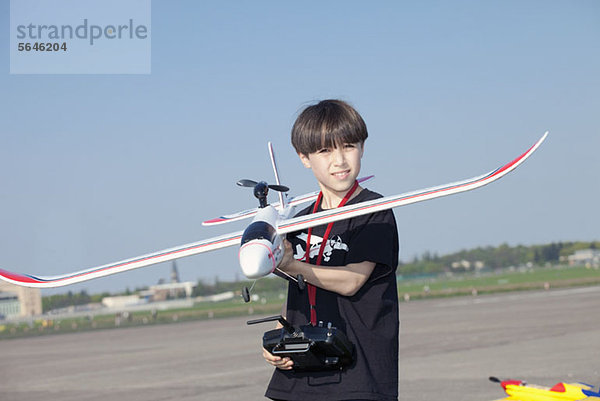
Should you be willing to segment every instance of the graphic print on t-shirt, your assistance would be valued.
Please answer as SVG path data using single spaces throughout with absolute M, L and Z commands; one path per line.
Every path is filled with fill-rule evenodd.
M 348 252 L 349 248 L 347 244 L 344 243 L 339 235 L 335 235 L 334 237 L 328 239 L 323 252 L 323 261 L 328 263 L 334 250 L 338 250 Z M 307 236 L 309 236 L 304 232 L 297 235 L 296 238 L 305 244 L 304 249 L 301 244 L 297 244 L 294 257 L 297 260 L 304 260 Z M 311 237 L 310 251 L 309 255 L 312 259 L 317 256 L 323 239 L 322 237 L 312 234 Z

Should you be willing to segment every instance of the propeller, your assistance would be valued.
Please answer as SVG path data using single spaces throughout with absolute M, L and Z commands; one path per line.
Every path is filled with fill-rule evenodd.
M 259 200 L 260 206 L 262 208 L 267 206 L 266 200 L 269 188 L 279 192 L 288 192 L 289 188 L 286 186 L 274 184 L 269 184 L 264 181 L 257 182 L 252 180 L 246 179 L 242 179 L 237 182 L 238 186 L 246 187 L 250 187 L 254 189 L 254 193 L 255 197 Z
M 268 184 L 264 181 L 258 182 L 252 180 L 246 179 L 242 179 L 237 182 L 238 187 L 239 186 L 255 188 L 257 184 L 261 184 L 265 185 L 269 188 L 279 192 L 288 192 L 289 188 L 286 186 L 274 184 Z

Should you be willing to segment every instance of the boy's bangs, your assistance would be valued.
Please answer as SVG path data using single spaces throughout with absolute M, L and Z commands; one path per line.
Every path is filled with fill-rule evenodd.
M 314 127 L 314 129 L 310 129 L 308 134 L 301 138 L 299 145 L 300 151 L 305 154 L 313 153 L 325 148 L 333 148 L 342 146 L 345 144 L 350 144 L 362 142 L 364 141 L 364 135 L 362 135 L 358 132 L 347 129 L 334 129 L 332 130 L 326 127 Z
M 352 144 L 362 142 L 365 138 L 355 130 L 347 129 L 350 127 L 337 127 L 337 129 L 330 130 L 324 129 L 320 132 L 315 132 L 315 148 L 312 152 L 325 148 L 330 148 L 341 147 L 345 144 Z

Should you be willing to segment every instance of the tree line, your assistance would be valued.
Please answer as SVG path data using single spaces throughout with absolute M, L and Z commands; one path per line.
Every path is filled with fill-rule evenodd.
M 92 303 L 101 302 L 102 298 L 111 295 L 107 292 L 99 294 L 90 295 L 85 290 L 81 290 L 79 293 L 75 293 L 69 290 L 66 294 L 57 294 L 42 297 L 42 308 L 44 312 L 50 311 L 51 310 L 64 308 Z
M 461 251 L 447 255 L 441 256 L 427 252 L 409 262 L 400 264 L 398 271 L 402 274 L 437 273 L 451 270 L 456 271 L 467 270 L 463 267 L 452 268 L 452 263 L 466 261 L 472 265 L 479 261 L 486 268 L 493 270 L 513 266 L 520 266 L 530 264 L 541 266 L 548 264 L 557 264 L 561 262 L 561 258 L 565 258 L 578 250 L 587 249 L 600 249 L 600 242 L 583 242 L 559 242 L 542 245 L 522 246 L 524 245 L 510 246 L 506 243 L 496 247 L 490 246 Z

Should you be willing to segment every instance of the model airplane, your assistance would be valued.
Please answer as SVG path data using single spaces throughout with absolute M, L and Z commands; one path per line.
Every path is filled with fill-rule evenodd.
M 509 396 L 495 401 L 515 400 L 522 401 L 557 401 L 600 400 L 600 392 L 593 391 L 593 386 L 583 383 L 566 383 L 560 382 L 554 385 L 552 388 L 528 384 L 523 381 L 517 380 L 501 380 L 495 377 L 488 378 L 494 382 L 500 383 L 503 388 Z
M 264 181 L 240 180 L 237 185 L 253 187 L 255 195 L 259 202 L 258 208 L 206 221 L 205 225 L 218 224 L 253 217 L 252 221 L 245 230 L 224 235 L 109 264 L 58 276 L 48 277 L 12 272 L 0 269 L 0 279 L 22 286 L 45 288 L 64 286 L 193 255 L 226 247 L 240 245 L 239 261 L 243 274 L 250 279 L 256 279 L 274 272 L 283 255 L 283 236 L 288 233 L 353 217 L 475 189 L 495 181 L 512 171 L 522 163 L 538 148 L 548 135 L 547 131 L 539 140 L 524 153 L 510 162 L 486 174 L 457 182 L 393 196 L 386 197 L 303 216 L 290 218 L 296 205 L 316 199 L 318 192 L 288 199 L 282 195 L 290 189 L 280 184 L 272 146 L 268 144 L 271 161 L 275 176 L 276 184 L 268 184 Z M 267 205 L 267 196 L 269 189 L 279 192 L 279 203 Z M 303 277 L 289 277 L 303 287 Z M 247 288 L 243 298 L 249 299 Z M 358 181 L 368 180 L 371 176 Z

